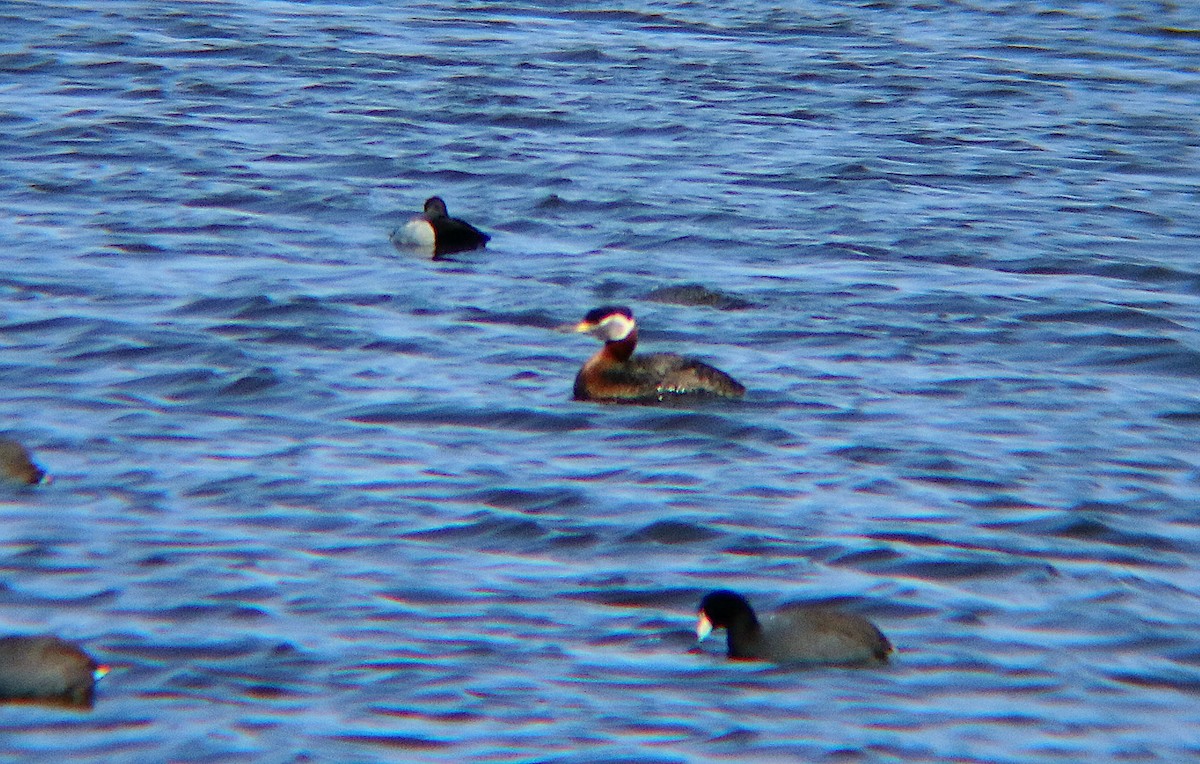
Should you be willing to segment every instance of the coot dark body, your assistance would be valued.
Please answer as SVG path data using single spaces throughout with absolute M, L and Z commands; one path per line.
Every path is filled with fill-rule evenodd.
M 742 595 L 726 590 L 719 590 L 706 595 L 700 604 L 697 637 L 701 641 L 715 628 L 727 629 L 727 652 L 729 659 L 758 660 L 780 663 L 803 663 L 839 665 L 885 663 L 893 649 L 889 641 L 874 624 L 860 616 L 820 607 L 793 606 L 782 609 L 764 622 L 759 621 L 748 601 Z
M 107 667 L 101 666 L 79 647 L 53 636 L 7 636 L 0 639 L 0 702 L 36 702 L 89 709 L 93 703 L 95 680 L 108 671 Z
M 0 481 L 17 484 L 32 485 L 42 482 L 46 477 L 46 472 L 33 462 L 27 449 L 16 441 L 5 438 L 0 438 Z

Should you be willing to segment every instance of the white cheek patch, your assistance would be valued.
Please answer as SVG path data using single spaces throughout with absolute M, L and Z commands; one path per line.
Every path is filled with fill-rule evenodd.
M 703 614 L 700 614 L 696 628 L 697 640 L 698 642 L 702 641 L 712 632 L 713 628 L 711 621 Z
M 621 314 L 613 314 L 602 320 L 597 326 L 597 332 L 601 338 L 607 341 L 617 341 L 625 339 L 635 327 L 635 322 L 631 319 Z
M 397 247 L 414 250 L 421 253 L 432 256 L 435 248 L 435 234 L 433 228 L 428 221 L 419 218 L 412 220 L 393 231 L 391 237 L 393 242 Z

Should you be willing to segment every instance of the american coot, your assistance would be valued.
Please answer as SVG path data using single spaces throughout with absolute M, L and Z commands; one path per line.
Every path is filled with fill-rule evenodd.
M 93 703 L 94 682 L 108 672 L 108 667 L 100 665 L 77 646 L 53 636 L 10 636 L 0 638 L 0 702 L 38 702 L 80 708 L 91 708 Z
M 769 661 L 779 663 L 860 664 L 887 662 L 893 646 L 874 624 L 859 616 L 823 608 L 800 606 L 785 607 L 764 623 L 760 623 L 748 601 L 741 595 L 725 589 L 707 594 L 700 603 L 697 636 L 701 641 L 715 628 L 726 628 L 728 656 L 732 659 Z
M 6 482 L 32 485 L 42 482 L 46 477 L 46 473 L 32 461 L 28 451 L 18 442 L 4 438 L 0 438 L 0 479 Z
M 574 399 L 609 402 L 645 402 L 662 401 L 675 396 L 694 394 L 708 394 L 729 397 L 739 397 L 745 394 L 745 387 L 725 373 L 696 359 L 669 353 L 634 355 L 638 333 L 631 309 L 621 306 L 606 306 L 591 310 L 575 328 L 576 332 L 589 334 L 605 342 L 604 347 L 585 363 L 577 374 L 574 386 Z
M 414 249 L 436 257 L 443 255 L 483 248 L 491 237 L 463 220 L 449 216 L 445 202 L 439 196 L 426 199 L 422 216 L 393 231 L 391 238 L 398 247 Z

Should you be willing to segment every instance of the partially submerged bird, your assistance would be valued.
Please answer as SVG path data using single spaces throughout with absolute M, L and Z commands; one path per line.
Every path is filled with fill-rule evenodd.
M 605 306 L 590 311 L 574 329 L 578 333 L 587 333 L 605 342 L 604 347 L 586 362 L 577 374 L 574 385 L 574 399 L 607 402 L 659 402 L 681 396 L 703 394 L 731 397 L 743 397 L 746 388 L 727 374 L 698 360 L 671 353 L 633 355 L 637 341 L 637 327 L 630 309 L 623 306 Z
M 422 216 L 414 219 L 392 232 L 391 238 L 395 246 L 419 250 L 433 257 L 476 249 L 484 247 L 491 237 L 463 220 L 449 216 L 445 202 L 440 197 L 434 196 L 426 200 Z
M 748 601 L 741 595 L 725 589 L 708 593 L 701 601 L 697 626 L 697 640 L 702 641 L 715 628 L 727 629 L 727 656 L 739 660 L 759 660 L 780 663 L 804 663 L 842 665 L 886 663 L 894 647 L 873 623 L 860 616 L 820 607 L 792 606 L 782 609 L 764 622 L 759 621 Z
M 95 682 L 110 670 L 107 666 L 100 665 L 85 652 L 74 644 L 53 636 L 7 636 L 0 639 L 0 702 L 27 702 L 51 704 L 77 708 L 92 708 Z
M 5 438 L 0 438 L 0 481 L 18 484 L 34 485 L 48 479 L 44 470 L 33 462 L 27 449 L 17 441 Z

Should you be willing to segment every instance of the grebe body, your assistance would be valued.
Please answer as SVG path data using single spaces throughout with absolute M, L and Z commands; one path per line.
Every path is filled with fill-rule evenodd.
M 605 342 L 604 347 L 585 363 L 576 376 L 574 387 L 574 399 L 605 402 L 659 402 L 690 395 L 713 395 L 725 397 L 742 397 L 746 388 L 724 372 L 696 359 L 669 353 L 634 355 L 637 341 L 637 327 L 629 308 L 621 306 L 606 306 L 590 311 L 575 328 L 577 332 L 589 334 Z

